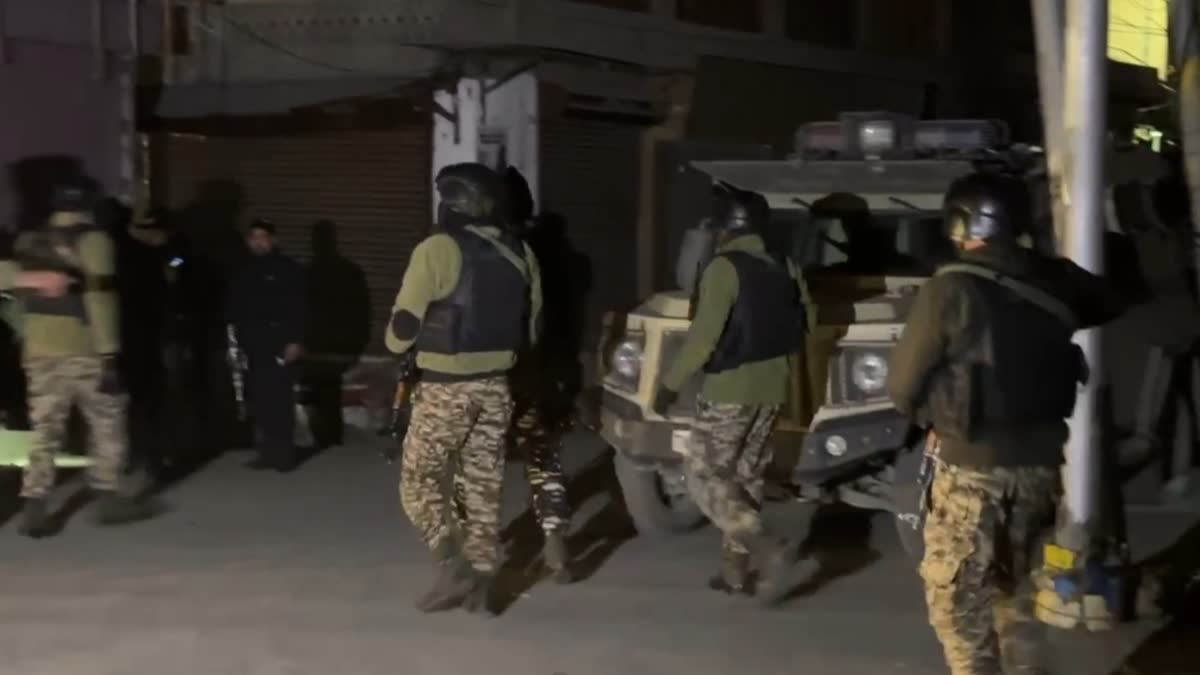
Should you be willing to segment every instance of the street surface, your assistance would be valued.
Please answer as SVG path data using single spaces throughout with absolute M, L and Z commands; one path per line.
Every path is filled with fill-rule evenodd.
M 399 509 L 395 469 L 379 461 L 372 440 L 359 431 L 356 442 L 318 455 L 291 475 L 259 474 L 244 468 L 245 453 L 228 453 L 165 493 L 172 511 L 154 521 L 116 530 L 99 530 L 78 512 L 55 539 L 30 542 L 17 536 L 15 518 L 0 527 L 0 672 L 4 675 L 470 675 L 651 675 L 944 673 L 939 647 L 927 624 L 918 580 L 886 515 L 826 510 L 816 517 L 812 538 L 826 569 L 786 606 L 772 611 L 714 593 L 705 587 L 717 561 L 718 537 L 712 528 L 663 540 L 633 537 L 603 451 L 593 437 L 580 435 L 570 446 L 568 461 L 579 506 L 572 548 L 589 577 L 567 588 L 536 580 L 538 535 L 526 517 L 510 525 L 515 563 L 504 575 L 509 607 L 496 619 L 456 612 L 426 616 L 412 608 L 432 577 L 427 556 Z M 1119 672 L 1161 675 L 1200 673 L 1195 623 L 1146 642 L 1159 623 L 1141 622 L 1112 633 L 1059 638 L 1057 673 L 1088 675 Z M 1143 557 L 1174 542 L 1195 518 L 1157 513 L 1131 516 L 1135 553 Z M 771 516 L 802 533 L 813 514 L 813 506 L 774 506 Z M 510 470 L 508 518 L 517 518 L 527 500 L 519 465 Z M 0 479 L 6 519 L 16 476 Z

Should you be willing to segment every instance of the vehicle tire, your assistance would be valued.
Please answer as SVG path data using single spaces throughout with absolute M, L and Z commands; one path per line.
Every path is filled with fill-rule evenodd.
M 901 451 L 894 465 L 893 499 L 896 508 L 893 518 L 901 544 L 914 564 L 919 564 L 923 557 L 924 549 L 923 528 L 925 520 L 925 511 L 920 509 L 921 495 L 923 488 L 920 482 L 920 470 L 924 454 L 919 446 Z
M 677 481 L 666 480 L 660 470 L 641 468 L 620 454 L 616 453 L 614 459 L 615 472 L 622 491 L 627 510 L 639 534 L 643 536 L 661 536 L 686 532 L 696 529 L 704 523 L 705 517 L 683 487 L 681 478 Z

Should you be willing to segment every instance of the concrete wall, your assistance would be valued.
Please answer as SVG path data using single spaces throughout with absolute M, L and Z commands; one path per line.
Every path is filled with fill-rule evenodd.
M 0 3 L 3 16 L 0 22 L 0 166 L 6 168 L 20 159 L 34 155 L 57 154 L 79 157 L 85 171 L 102 184 L 106 191 L 116 190 L 119 182 L 120 88 L 117 73 L 128 39 L 124 0 L 116 0 L 94 3 L 83 0 L 8 0 Z M 12 187 L 6 175 L 0 182 L 0 228 L 10 227 L 16 205 Z M 143 51 L 157 51 L 159 18 L 150 11 L 158 4 L 146 3 L 143 25 Z M 103 24 L 98 32 L 94 20 L 96 3 L 102 6 Z

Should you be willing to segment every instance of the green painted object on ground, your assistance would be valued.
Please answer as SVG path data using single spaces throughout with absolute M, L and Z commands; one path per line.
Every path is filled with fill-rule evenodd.
M 32 441 L 33 433 L 28 431 L 14 431 L 0 428 L 0 467 L 12 467 L 23 468 L 28 465 L 30 448 Z M 84 455 L 60 454 L 55 459 L 56 466 L 63 468 L 82 468 L 90 465 L 90 459 Z

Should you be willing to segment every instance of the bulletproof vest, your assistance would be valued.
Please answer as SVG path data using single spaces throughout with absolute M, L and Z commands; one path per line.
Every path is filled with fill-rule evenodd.
M 417 350 L 449 355 L 469 353 L 518 351 L 526 342 L 529 317 L 529 282 L 524 271 L 493 243 L 483 236 L 462 229 L 445 232 L 458 244 L 462 257 L 462 266 L 456 287 L 449 297 L 429 304 L 417 342 Z M 513 256 L 524 261 L 523 246 L 512 234 L 505 233 L 498 240 Z
M 30 315 L 58 316 L 76 318 L 82 321 L 87 321 L 86 309 L 83 300 L 85 277 L 79 261 L 79 240 L 87 233 L 99 230 L 95 225 L 82 224 L 68 227 L 44 226 L 31 235 L 31 245 L 23 247 L 17 254 L 17 258 L 23 269 L 30 271 L 60 271 L 72 277 L 73 281 L 67 293 L 58 298 L 49 298 L 30 292 L 23 294 L 24 314 Z
M 801 302 L 796 282 L 781 264 L 744 252 L 723 252 L 716 257 L 726 259 L 734 266 L 738 280 L 738 293 L 724 329 L 712 356 L 704 368 L 706 373 L 717 373 L 737 368 L 742 365 L 783 356 L 798 351 L 806 326 L 805 310 Z
M 955 397 L 968 408 L 954 415 L 967 428 L 952 430 L 963 440 L 972 441 L 991 430 L 1019 426 L 1028 426 L 1059 422 L 1072 415 L 1079 383 L 1085 378 L 1086 366 L 1082 352 L 1071 340 L 1074 329 L 1064 311 L 1055 311 L 1053 298 L 1046 302 L 1046 293 L 1023 283 L 1009 283 L 1001 277 L 988 278 L 973 272 L 972 289 L 984 305 L 984 319 L 976 337 L 976 346 L 958 367 L 950 370 L 967 379 L 958 390 L 966 396 Z

